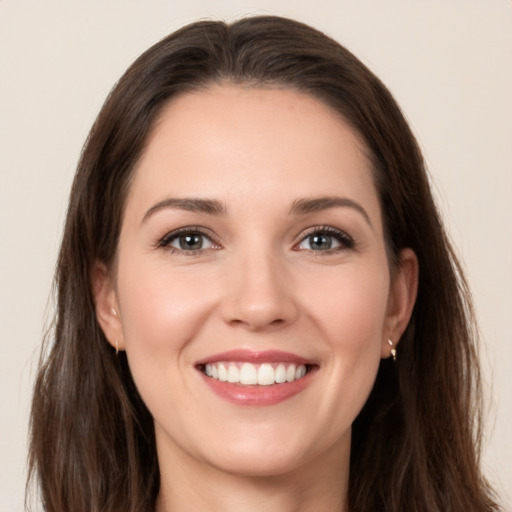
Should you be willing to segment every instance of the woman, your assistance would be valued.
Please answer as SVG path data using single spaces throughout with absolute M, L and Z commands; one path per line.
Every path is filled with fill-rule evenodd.
M 53 341 L 41 365 L 32 409 L 31 474 L 37 475 L 46 511 L 169 511 L 192 510 L 439 511 L 498 510 L 479 468 L 479 379 L 471 303 L 467 287 L 437 214 L 417 143 L 389 92 L 353 55 L 326 36 L 298 22 L 274 17 L 257 17 L 232 23 L 200 22 L 181 29 L 149 49 L 129 69 L 111 93 L 90 133 L 74 182 L 56 277 L 58 308 Z

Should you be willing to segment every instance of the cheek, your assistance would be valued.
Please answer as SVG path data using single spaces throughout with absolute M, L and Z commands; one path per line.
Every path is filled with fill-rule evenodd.
M 327 281 L 322 294 L 311 288 L 311 311 L 316 325 L 326 343 L 326 358 L 329 362 L 325 369 L 328 374 L 330 384 L 326 390 L 322 407 L 325 414 L 331 417 L 333 425 L 342 425 L 348 428 L 365 403 L 373 386 L 380 362 L 382 341 L 385 327 L 389 288 L 389 278 L 386 272 L 382 272 L 382 264 L 340 268 L 339 272 L 331 272 L 331 279 Z
M 120 261 L 118 271 L 118 295 L 123 327 L 124 345 L 128 356 L 136 365 L 141 366 L 149 362 L 156 368 L 171 364 L 181 357 L 184 349 L 195 336 L 211 306 L 208 301 L 210 294 L 204 293 L 205 281 L 193 272 L 174 272 L 163 262 L 140 262 L 132 260 Z M 131 372 L 136 373 L 134 366 Z
M 380 362 L 388 299 L 389 281 L 381 271 L 372 273 L 370 268 L 360 273 L 354 271 L 336 283 L 332 283 L 332 287 L 329 292 L 336 300 L 327 301 L 323 313 L 323 326 L 326 337 L 329 341 L 330 358 L 332 362 L 329 369 L 332 386 L 328 393 L 326 409 L 330 403 L 337 403 L 338 407 L 332 410 L 334 424 L 344 424 L 348 419 L 350 424 L 360 411 L 369 396 L 375 380 Z
M 195 337 L 210 306 L 207 300 L 208 294 L 201 293 L 204 288 L 204 283 L 200 284 L 192 272 L 174 272 L 163 262 L 144 262 L 132 256 L 119 261 L 117 290 L 123 330 L 123 340 L 132 376 L 140 394 L 147 407 L 156 419 L 172 405 L 185 409 L 188 405 L 186 397 L 190 395 L 184 375 L 190 362 L 186 357 L 186 348 Z
M 329 343 L 331 351 L 343 353 L 345 358 L 352 359 L 369 351 L 376 350 L 380 355 L 380 346 L 385 323 L 389 291 L 389 278 L 386 272 L 382 272 L 382 265 L 366 266 L 353 266 L 341 268 L 335 272 L 331 270 L 328 279 L 324 279 L 324 286 L 320 287 L 311 286 L 308 293 L 311 313 L 316 323 L 320 327 Z

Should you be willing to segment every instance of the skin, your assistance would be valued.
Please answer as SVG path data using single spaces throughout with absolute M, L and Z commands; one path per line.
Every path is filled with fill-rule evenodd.
M 346 510 L 351 426 L 371 390 L 381 358 L 390 357 L 389 338 L 397 342 L 406 327 L 415 299 L 418 273 L 416 256 L 409 250 L 401 251 L 399 268 L 389 270 L 380 207 L 365 146 L 349 126 L 320 101 L 292 90 L 245 88 L 225 85 L 175 98 L 162 111 L 137 168 L 125 206 L 115 276 L 98 262 L 93 279 L 98 319 L 109 341 L 126 351 L 132 374 L 142 397 L 153 416 L 162 481 L 157 510 L 257 511 Z M 213 394 L 195 363 L 220 352 L 241 348 L 256 351 L 281 349 L 312 361 L 317 369 L 302 392 L 278 404 L 262 407 L 240 406 Z M 225 210 L 223 215 L 156 205 L 170 198 L 196 198 L 219 201 Z M 176 238 L 160 242 L 171 231 L 188 226 L 199 227 L 206 233 L 201 250 L 185 252 Z M 291 211 L 298 200 L 337 196 L 353 203 L 299 213 Z M 327 226 L 343 231 L 345 239 L 326 234 L 333 247 L 328 250 L 311 245 L 310 228 Z

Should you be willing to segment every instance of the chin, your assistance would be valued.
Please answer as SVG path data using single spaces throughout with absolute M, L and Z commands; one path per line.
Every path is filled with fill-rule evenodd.
M 280 428 L 277 433 L 267 426 L 264 432 L 257 432 L 253 429 L 248 429 L 245 435 L 233 436 L 223 442 L 219 440 L 214 451 L 209 450 L 205 458 L 206 463 L 226 473 L 246 477 L 260 478 L 285 476 L 285 475 L 315 468 L 320 469 L 323 464 L 329 461 L 339 460 L 350 453 L 350 428 L 345 435 L 335 436 L 330 432 L 317 439 L 308 437 L 307 432 L 297 430 L 287 431 Z
M 247 451 L 243 454 L 239 453 L 234 453 L 230 450 L 219 460 L 212 462 L 215 467 L 225 473 L 250 478 L 263 478 L 284 476 L 303 466 L 307 462 L 300 457 L 296 455 L 281 453 L 275 453 L 263 456 L 261 453 L 255 453 L 251 451 Z

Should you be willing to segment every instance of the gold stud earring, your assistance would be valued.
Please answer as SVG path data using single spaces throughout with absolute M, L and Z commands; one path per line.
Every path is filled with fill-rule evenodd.
M 119 354 L 119 346 L 117 338 L 115 342 L 116 356 Z
M 388 342 L 391 348 L 391 355 L 393 359 L 393 361 L 396 361 L 397 354 L 396 349 L 394 346 L 394 344 L 391 339 L 388 339 Z

